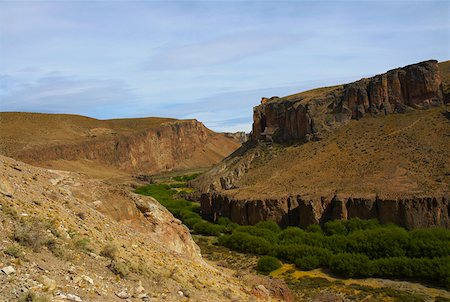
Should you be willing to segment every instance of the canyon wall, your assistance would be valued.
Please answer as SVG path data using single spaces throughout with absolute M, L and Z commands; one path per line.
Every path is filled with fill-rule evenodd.
M 44 166 L 53 161 L 69 161 L 86 160 L 91 162 L 113 167 L 130 173 L 152 173 L 169 170 L 209 166 L 216 163 L 240 146 L 238 141 L 213 132 L 208 129 L 201 123 L 194 120 L 187 120 L 164 123 L 154 129 L 120 133 L 108 133 L 101 135 L 92 135 L 85 139 L 73 142 L 59 142 L 55 144 L 48 143 L 41 145 L 36 145 L 16 151 L 7 155 L 22 161 L 35 165 Z
M 280 142 L 287 142 L 307 140 L 320 137 L 321 132 L 335 128 L 343 125 L 351 119 L 358 119 L 367 114 L 376 115 L 384 115 L 396 112 L 405 112 L 410 108 L 423 109 L 441 105 L 445 102 L 442 86 L 442 81 L 438 66 L 437 61 L 431 60 L 388 71 L 389 72 L 369 78 L 365 78 L 358 81 L 328 90 L 311 97 L 311 95 L 294 97 L 263 99 L 262 104 L 254 107 L 252 136 L 252 140 L 266 140 Z
M 223 194 L 213 193 L 204 193 L 201 197 L 201 207 L 204 218 L 215 222 L 219 217 L 228 217 L 234 222 L 246 225 L 268 220 L 276 222 L 282 227 L 291 226 L 305 227 L 311 224 L 322 224 L 329 220 L 354 218 L 367 219 L 376 219 L 383 223 L 394 223 L 409 229 L 425 227 L 441 227 L 450 228 L 450 196 L 438 197 L 421 197 L 390 199 L 376 196 L 369 198 L 359 198 L 336 195 L 330 198 L 323 197 L 317 200 L 304 199 L 299 195 L 277 199 L 255 200 L 235 200 Z

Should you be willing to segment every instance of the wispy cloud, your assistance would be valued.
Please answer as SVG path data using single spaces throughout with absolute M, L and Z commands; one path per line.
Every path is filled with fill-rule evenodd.
M 247 57 L 261 54 L 285 47 L 291 42 L 295 40 L 295 35 L 290 35 L 268 34 L 264 35 L 260 33 L 236 33 L 238 34 L 223 36 L 216 39 L 177 47 L 168 47 L 153 56 L 147 68 L 154 70 L 177 69 L 183 69 L 196 67 L 216 65 L 234 62 L 241 60 Z

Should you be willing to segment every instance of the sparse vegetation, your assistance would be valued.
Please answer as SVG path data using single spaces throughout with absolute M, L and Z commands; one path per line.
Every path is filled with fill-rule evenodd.
M 16 223 L 13 236 L 13 239 L 20 244 L 31 248 L 35 251 L 39 251 L 47 242 L 49 239 L 45 226 L 40 220 L 32 218 L 33 219 L 23 219 Z
M 18 301 L 21 302 L 45 302 L 49 301 L 47 298 L 41 295 L 39 295 L 30 291 L 26 293 L 25 293 L 19 297 Z
M 17 243 L 13 243 L 4 250 L 4 253 L 15 258 L 21 258 L 23 253 L 22 248 Z
M 118 250 L 117 246 L 113 243 L 107 243 L 103 248 L 100 253 L 101 256 L 114 260 L 118 251 Z
M 75 237 L 75 239 L 73 243 L 75 248 L 76 248 L 84 252 L 92 252 L 92 249 L 89 244 L 90 242 L 88 238 L 84 237 L 79 238 Z
M 129 265 L 125 262 L 124 262 L 113 260 L 108 267 L 113 273 L 121 277 L 122 278 L 126 278 L 129 274 L 130 273 L 130 269 Z

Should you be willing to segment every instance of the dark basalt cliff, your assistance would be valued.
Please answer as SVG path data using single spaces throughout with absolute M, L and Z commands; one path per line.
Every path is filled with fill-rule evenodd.
M 419 108 L 423 109 L 441 105 L 445 102 L 442 87 L 442 82 L 437 61 L 431 60 L 388 71 L 389 72 L 369 78 L 367 78 L 333 89 L 326 93 L 307 99 L 301 96 L 292 98 L 279 98 L 263 99 L 262 104 L 254 108 L 252 138 L 254 140 L 266 140 L 280 142 L 288 142 L 302 140 L 307 140 L 320 137 L 322 132 L 344 125 L 351 119 L 358 119 L 367 114 L 378 115 L 384 115 L 396 112 L 404 112 L 411 108 Z
M 300 196 L 294 196 L 278 199 L 256 200 L 234 200 L 225 195 L 214 193 L 206 193 L 201 195 L 201 207 L 204 217 L 212 221 L 216 220 L 220 217 L 228 217 L 234 222 L 241 224 L 254 224 L 258 222 L 267 220 L 276 222 L 282 226 L 296 226 L 305 227 L 311 224 L 320 224 L 330 220 L 355 218 L 366 219 L 377 219 L 382 223 L 394 223 L 409 229 L 414 228 L 439 226 L 440 227 L 450 228 L 450 197 L 419 197 L 399 199 L 380 198 L 376 196 L 372 198 L 355 198 L 336 195 L 330 198 L 323 197 L 319 200 L 311 200 L 305 199 Z

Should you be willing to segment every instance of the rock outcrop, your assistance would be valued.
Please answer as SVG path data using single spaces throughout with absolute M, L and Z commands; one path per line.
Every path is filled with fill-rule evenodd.
M 437 61 L 431 60 L 388 71 L 389 72 L 328 90 L 324 93 L 320 93 L 316 96 L 306 98 L 301 96 L 293 97 L 264 99 L 260 105 L 254 108 L 253 121 L 252 139 L 282 142 L 302 141 L 320 137 L 323 132 L 340 126 L 347 123 L 351 119 L 361 119 L 365 114 L 384 115 L 396 112 L 404 112 L 411 108 L 428 108 L 441 105 L 444 101 L 441 78 Z
M 255 200 L 235 200 L 224 194 L 216 193 L 204 193 L 201 197 L 201 207 L 204 217 L 212 221 L 216 220 L 220 217 L 228 217 L 234 222 L 241 224 L 255 224 L 261 221 L 273 221 L 284 227 L 289 226 L 296 226 L 305 227 L 311 224 L 322 224 L 329 220 L 354 218 L 367 219 L 376 219 L 383 223 L 394 223 L 409 229 L 424 227 L 441 227 L 450 228 L 450 196 L 438 197 L 420 197 L 395 199 L 378 197 L 362 198 L 336 195 L 330 198 L 323 197 L 317 200 L 304 199 L 299 195 L 277 199 Z
M 437 61 L 431 60 L 388 71 L 389 72 L 345 85 L 321 88 L 285 97 L 262 98 L 260 105 L 254 108 L 252 139 L 218 165 L 190 183 L 201 192 L 201 209 L 206 218 L 212 220 L 225 216 L 240 224 L 253 224 L 265 220 L 275 221 L 283 226 L 295 225 L 304 227 L 310 224 L 320 224 L 333 219 L 357 217 L 363 219 L 375 218 L 384 223 L 390 222 L 409 228 L 438 226 L 450 228 L 449 182 L 450 170 L 449 152 L 450 148 L 448 114 L 448 109 L 436 108 L 446 103 L 445 92 L 447 75 Z M 368 115 L 380 117 L 360 119 Z

